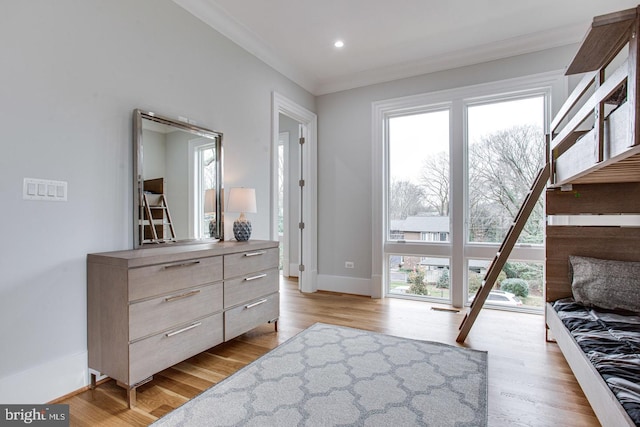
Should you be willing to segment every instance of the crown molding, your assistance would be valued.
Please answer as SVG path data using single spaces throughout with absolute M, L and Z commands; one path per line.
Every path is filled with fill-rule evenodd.
M 507 58 L 580 42 L 584 35 L 585 28 L 583 24 L 570 25 L 548 31 L 530 34 L 470 48 L 450 52 L 414 61 L 332 77 L 322 80 L 306 72 L 281 56 L 276 49 L 266 43 L 252 31 L 238 22 L 223 9 L 213 2 L 205 0 L 172 0 L 177 4 L 262 61 L 312 94 L 317 96 L 410 77 Z
M 248 28 L 237 21 L 222 8 L 213 2 L 202 0 L 172 0 L 177 4 L 230 40 L 306 90 L 314 94 L 317 81 L 310 77 L 304 72 L 281 57 L 274 48 L 266 43 Z

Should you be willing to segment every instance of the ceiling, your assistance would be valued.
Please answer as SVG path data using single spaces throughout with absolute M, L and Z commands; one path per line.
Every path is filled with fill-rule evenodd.
M 178 4 L 313 94 L 318 95 L 512 56 L 579 42 L 584 36 L 594 16 L 636 7 L 638 0 L 394 0 L 173 0 Z M 339 49 L 332 45 L 337 39 L 344 40 L 345 46 Z

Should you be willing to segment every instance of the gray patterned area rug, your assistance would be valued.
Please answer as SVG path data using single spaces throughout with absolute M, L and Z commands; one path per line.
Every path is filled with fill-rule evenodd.
M 339 326 L 317 323 L 155 422 L 152 426 L 338 426 L 487 426 L 487 353 L 431 342 L 413 340 Z

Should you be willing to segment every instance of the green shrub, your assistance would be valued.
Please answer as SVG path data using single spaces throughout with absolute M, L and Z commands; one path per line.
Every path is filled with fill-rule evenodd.
M 529 294 L 529 285 L 525 280 L 517 278 L 509 278 L 503 280 L 500 285 L 500 289 L 504 291 L 512 293 L 519 297 L 526 298 Z
M 416 267 L 414 270 L 409 273 L 408 278 L 410 285 L 409 289 L 409 293 L 415 295 L 428 295 L 427 285 L 424 283 L 425 275 L 424 269 L 420 267 Z
M 479 274 L 473 273 L 474 274 L 470 274 L 468 279 L 469 295 L 472 296 L 476 294 L 478 290 L 481 286 L 483 278 L 483 276 Z
M 449 271 L 448 269 L 444 269 L 441 274 L 436 284 L 436 287 L 442 289 L 449 289 L 450 283 L 449 275 Z

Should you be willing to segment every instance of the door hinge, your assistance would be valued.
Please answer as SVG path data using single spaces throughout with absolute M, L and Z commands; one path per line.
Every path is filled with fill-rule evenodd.
M 299 229 L 301 229 L 301 230 L 305 228 L 305 224 L 304 222 L 300 222 L 299 225 Z
M 303 145 L 305 143 L 305 139 L 304 137 L 300 137 L 299 141 L 300 145 Z
M 306 269 L 305 268 L 304 264 L 300 264 L 298 267 L 298 269 L 301 273 L 302 272 Z
M 300 187 L 304 187 L 305 185 L 305 181 L 304 179 L 300 179 L 299 181 L 299 185 Z

